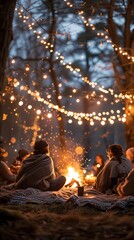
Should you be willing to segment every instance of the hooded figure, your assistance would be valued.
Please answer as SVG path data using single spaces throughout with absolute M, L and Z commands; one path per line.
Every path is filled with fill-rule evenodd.
M 62 188 L 65 183 L 66 179 L 64 176 L 60 176 L 57 178 L 55 177 L 55 173 L 53 159 L 50 157 L 49 152 L 49 148 L 48 143 L 44 140 L 40 140 L 35 142 L 34 148 L 34 152 L 24 161 L 23 162 L 19 172 L 16 178 L 16 183 L 15 185 L 16 189 L 21 188 L 21 189 L 25 189 L 29 187 L 36 188 L 37 188 L 43 191 L 49 190 L 50 191 L 57 191 L 61 188 Z

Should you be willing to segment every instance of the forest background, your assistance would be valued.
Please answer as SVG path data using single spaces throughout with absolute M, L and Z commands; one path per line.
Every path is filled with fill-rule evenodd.
M 84 0 L 65 1 L 55 0 L 40 0 L 36 1 L 30 0 L 17 1 L 1 0 L 0 5 L 0 103 L 0 140 L 7 152 L 6 158 L 8 162 L 17 155 L 17 150 L 23 147 L 31 150 L 36 139 L 42 137 L 48 139 L 52 156 L 65 167 L 67 163 L 78 162 L 87 165 L 94 160 L 95 154 L 101 152 L 106 158 L 106 150 L 108 145 L 114 143 L 121 143 L 125 149 L 134 145 L 134 132 L 133 128 L 134 112 L 133 98 L 134 84 L 134 32 L 133 28 L 134 12 L 134 0 Z M 1 240 L 8 239 L 60 239 L 134 239 L 133 208 L 124 209 L 115 209 L 105 213 L 90 206 L 76 208 L 69 204 L 54 204 L 40 205 L 30 204 L 24 205 L 10 205 L 0 206 L 0 230 Z
M 0 106 L 1 118 L 0 131 L 1 139 L 4 139 L 4 146 L 7 153 L 6 158 L 9 163 L 16 154 L 19 148 L 25 148 L 31 151 L 35 140 L 42 138 L 46 138 L 50 145 L 51 154 L 61 169 L 67 161 L 74 165 L 78 161 L 82 166 L 86 167 L 92 163 L 96 154 L 99 153 L 103 154 L 106 160 L 106 150 L 109 144 L 117 143 L 121 144 L 125 149 L 134 145 L 134 131 L 133 127 L 134 113 L 133 91 L 134 81 L 134 32 L 133 28 L 134 12 L 134 3 L 130 0 L 118 1 L 120 0 L 101 1 L 91 0 L 83 1 L 79 0 L 75 1 L 42 0 L 36 1 L 31 0 L 23 1 L 17 1 L 3 1 L 0 5 L 1 36 L 0 43 L 0 55 L 1 101 Z

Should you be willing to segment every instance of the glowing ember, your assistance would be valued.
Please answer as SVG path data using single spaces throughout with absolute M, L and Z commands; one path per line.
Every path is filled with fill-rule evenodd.
M 81 186 L 82 181 L 82 177 L 81 179 L 80 175 L 78 171 L 77 173 L 73 167 L 68 167 L 68 171 L 66 175 L 66 185 L 69 184 L 72 180 L 76 180 L 76 182 L 78 182 Z M 72 183 L 74 184 L 69 187 L 75 187 L 79 184 L 76 183 Z

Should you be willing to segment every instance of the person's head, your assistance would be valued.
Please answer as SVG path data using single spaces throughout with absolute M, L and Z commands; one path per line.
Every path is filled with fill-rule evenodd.
M 130 161 L 134 161 L 134 147 L 130 147 L 132 148 L 128 148 L 126 151 L 126 155 L 127 159 L 132 160 Z
M 34 154 L 49 154 L 49 146 L 47 142 L 45 141 L 47 140 L 39 140 L 35 142 L 34 149 Z
M 113 145 L 109 145 L 107 152 L 109 158 L 116 157 L 118 159 L 122 158 L 121 157 L 124 153 L 122 146 L 119 144 L 111 144 Z
M 22 161 L 26 159 L 30 154 L 29 151 L 28 151 L 25 149 L 20 149 L 18 152 L 18 159 Z
M 100 164 L 102 167 L 104 164 L 104 159 L 103 155 L 99 154 L 97 154 L 95 158 L 95 162 L 96 164 Z

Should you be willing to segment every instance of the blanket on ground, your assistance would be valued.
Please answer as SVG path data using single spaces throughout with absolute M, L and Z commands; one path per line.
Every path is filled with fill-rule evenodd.
M 81 206 L 79 207 L 87 206 L 91 206 L 102 211 L 110 210 L 115 208 L 126 209 L 130 207 L 134 207 L 134 196 L 129 196 L 121 197 L 115 194 L 109 195 L 103 194 L 95 190 L 94 190 L 87 186 L 84 191 L 84 196 L 77 196 L 77 188 L 65 188 L 65 187 L 60 190 L 56 192 L 46 191 L 44 192 L 38 189 L 33 188 L 21 189 L 16 190 L 12 187 L 5 187 L 7 186 L 0 188 L 0 204 L 16 205 L 23 204 L 49 204 L 53 203 L 62 204 L 66 204 L 71 203 L 73 207 Z

